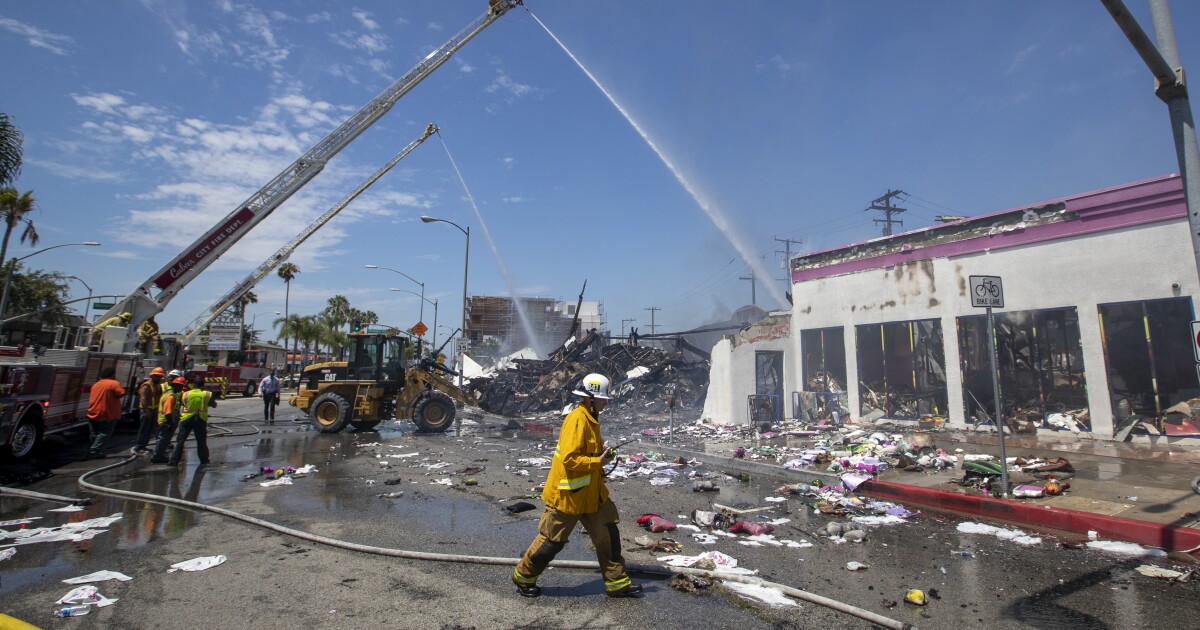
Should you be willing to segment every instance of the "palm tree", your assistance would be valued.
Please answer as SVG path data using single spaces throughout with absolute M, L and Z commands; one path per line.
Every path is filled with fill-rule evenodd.
M 328 299 L 328 304 L 324 312 L 329 318 L 332 327 L 337 328 L 350 322 L 352 315 L 352 309 L 348 300 L 344 295 L 336 295 Z
M 19 174 L 22 161 L 22 133 L 11 123 L 7 114 L 0 112 L 0 186 L 6 186 L 15 181 Z
M 277 268 L 277 274 L 285 283 L 285 304 L 284 319 L 286 320 L 290 314 L 289 310 L 290 294 L 290 283 L 300 271 L 299 267 L 293 263 L 289 262 L 284 262 Z M 287 346 L 287 337 L 282 338 L 285 351 Z
M 321 338 L 328 326 L 321 321 L 319 316 L 313 315 L 300 317 L 298 335 L 299 339 L 304 345 L 304 354 L 308 355 L 312 349 L 319 352 Z
M 26 217 L 36 209 L 36 203 L 31 190 L 21 194 L 14 188 L 1 188 L 0 193 L 0 219 L 5 225 L 5 230 L 2 242 L 0 242 L 0 263 L 6 261 L 7 249 L 13 230 L 23 221 L 26 225 L 20 236 L 20 243 L 29 242 L 31 246 L 36 246 L 40 240 L 32 220 Z
M 276 318 L 273 323 L 275 328 L 279 329 L 279 335 L 277 339 L 283 341 L 286 352 L 287 344 L 287 340 L 290 339 L 294 342 L 292 354 L 298 356 L 299 348 L 299 335 L 301 328 L 301 318 L 297 315 L 291 315 L 280 318 Z

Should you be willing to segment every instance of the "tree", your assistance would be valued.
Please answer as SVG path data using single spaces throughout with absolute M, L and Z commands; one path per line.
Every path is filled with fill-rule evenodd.
M 13 277 L 9 291 L 9 297 L 6 307 L 7 311 L 17 315 L 42 311 L 26 318 L 31 321 L 37 321 L 51 325 L 64 325 L 69 323 L 69 310 L 63 303 L 67 298 L 69 289 L 68 280 L 59 272 L 46 272 L 42 270 L 34 270 L 27 273 L 21 273 L 22 263 L 15 262 L 10 264 Z
M 14 182 L 19 174 L 23 158 L 22 147 L 22 134 L 11 122 L 7 114 L 0 112 L 0 187 L 4 187 Z
M 278 340 L 282 340 L 286 351 L 288 338 L 294 341 L 293 354 L 298 355 L 300 342 L 299 335 L 301 331 L 301 318 L 297 315 L 290 315 L 284 317 L 275 319 L 273 323 L 275 328 L 279 330 Z
M 352 315 L 352 309 L 348 300 L 344 295 L 336 295 L 328 299 L 328 304 L 324 312 L 329 318 L 329 322 L 332 327 L 337 328 L 350 322 Z
M 277 268 L 277 274 L 285 283 L 285 303 L 284 320 L 287 320 L 290 314 L 289 308 L 290 304 L 290 283 L 300 271 L 299 267 L 293 263 L 289 262 L 285 262 Z M 286 352 L 288 336 L 283 336 L 282 341 Z
M 0 219 L 5 225 L 3 239 L 0 243 L 0 262 L 6 261 L 7 250 L 12 232 L 23 221 L 26 225 L 20 237 L 20 243 L 29 242 L 31 246 L 36 246 L 40 239 L 31 219 L 27 216 L 36 209 L 36 203 L 31 190 L 21 194 L 13 187 L 0 188 Z

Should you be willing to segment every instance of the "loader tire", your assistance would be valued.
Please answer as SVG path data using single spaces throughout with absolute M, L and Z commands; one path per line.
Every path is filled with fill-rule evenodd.
M 342 431 L 350 421 L 351 410 L 350 405 L 343 397 L 338 394 L 330 392 L 320 395 L 313 401 L 310 412 L 310 422 L 317 430 L 323 433 L 336 433 Z
M 414 407 L 413 420 L 416 424 L 419 431 L 428 432 L 445 432 L 454 422 L 456 410 L 453 400 L 447 395 L 438 391 L 431 391 L 420 400 Z

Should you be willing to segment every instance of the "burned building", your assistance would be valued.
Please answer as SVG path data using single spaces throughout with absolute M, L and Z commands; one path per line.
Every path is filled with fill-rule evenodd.
M 480 364 L 529 346 L 544 353 L 562 345 L 569 335 L 578 315 L 579 330 L 605 330 L 602 302 L 580 301 L 563 302 L 553 298 L 492 296 L 471 296 L 468 302 L 465 337 L 469 340 L 467 353 Z M 528 321 L 528 328 L 522 322 L 522 317 Z
M 985 308 L 972 307 L 970 276 L 1001 276 L 1005 304 L 994 313 L 1003 420 L 1012 430 L 1091 432 L 1097 439 L 1123 439 L 1131 432 L 1179 436 L 1196 434 L 1195 413 L 1187 402 L 1200 396 L 1190 323 L 1195 317 L 1195 297 L 1200 291 L 1181 178 L 1172 175 L 893 235 L 792 259 L 793 303 L 785 331 L 748 330 L 715 346 L 706 415 L 716 420 L 748 422 L 755 407 L 746 403 L 770 385 L 786 416 L 809 420 L 839 412 L 856 421 L 880 419 L 911 420 L 962 428 L 993 422 L 994 400 Z

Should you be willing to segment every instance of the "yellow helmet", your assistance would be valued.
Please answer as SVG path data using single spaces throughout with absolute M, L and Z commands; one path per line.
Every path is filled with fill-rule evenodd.
M 119 318 L 123 320 L 127 321 L 131 320 L 132 316 L 133 315 L 129 312 L 124 312 L 120 314 Z

